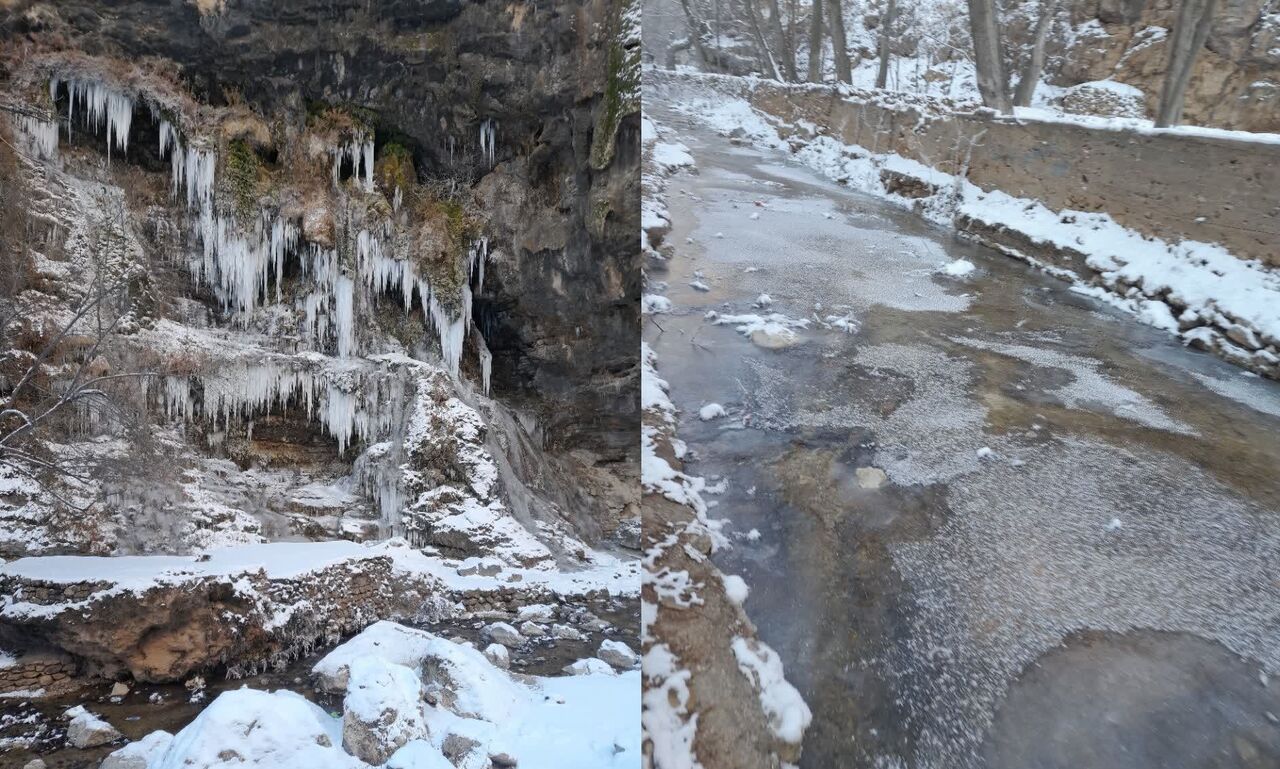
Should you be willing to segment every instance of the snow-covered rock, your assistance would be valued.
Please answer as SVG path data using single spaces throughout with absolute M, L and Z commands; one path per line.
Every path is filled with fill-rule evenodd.
M 146 769 L 370 769 L 370 765 L 342 750 L 344 721 L 356 711 L 384 737 L 402 734 L 394 729 L 412 709 L 419 690 L 423 693 L 419 714 L 425 729 L 396 748 L 397 735 L 385 746 L 385 769 L 486 769 L 498 765 L 568 769 L 632 769 L 640 765 L 639 670 L 617 674 L 598 658 L 578 675 L 549 678 L 511 675 L 495 666 L 479 650 L 424 631 L 379 622 L 326 655 L 313 669 L 318 678 L 333 681 L 340 678 L 347 691 L 343 719 L 334 718 L 298 695 L 287 691 L 271 693 L 245 689 L 224 693 L 145 765 Z
M 582 632 L 575 628 L 570 626 L 558 624 L 554 624 L 551 629 L 551 633 L 552 637 L 560 640 L 567 640 L 578 641 L 585 640 L 586 636 Z
M 490 643 L 483 651 L 484 656 L 488 660 L 496 667 L 505 670 L 510 667 L 510 656 L 507 647 L 497 643 Z
M 66 711 L 63 716 L 70 720 L 67 729 L 67 740 L 71 746 L 82 749 L 101 746 L 122 738 L 122 734 L 112 726 L 87 710 L 82 706 L 76 706 Z
M 629 670 L 635 668 L 640 662 L 640 657 L 623 642 L 614 640 L 604 640 L 598 650 L 599 658 L 615 668 L 621 670 Z
M 564 667 L 564 672 L 574 676 L 599 675 L 614 675 L 614 668 L 602 659 L 592 657 L 580 659 Z
M 555 617 L 555 608 L 548 604 L 530 604 L 525 606 L 520 607 L 517 612 L 517 620 L 522 621 L 530 621 L 542 623 L 550 622 Z
M 222 693 L 190 724 L 175 735 L 169 746 L 148 769 L 280 769 L 284 767 L 305 767 L 309 769 L 368 769 L 367 765 L 341 749 L 342 723 L 297 693 L 286 691 L 267 692 L 245 688 Z
M 422 663 L 435 636 L 388 621 L 380 621 L 370 626 L 346 642 L 335 648 L 313 666 L 312 673 L 321 689 L 331 692 L 346 692 L 348 685 L 351 665 L 358 659 L 372 657 L 414 669 Z
M 525 639 L 517 629 L 508 623 L 502 622 L 497 622 L 491 624 L 485 628 L 485 634 L 494 642 L 510 647 L 519 647 L 525 643 Z
M 1141 90 L 1133 86 L 1109 79 L 1082 83 L 1066 89 L 1061 98 L 1061 106 L 1068 113 L 1104 117 L 1147 118 L 1145 95 Z
M 976 269 L 973 263 L 964 259 L 957 259 L 943 266 L 942 271 L 946 275 L 954 277 L 962 277 L 970 274 Z
M 699 416 L 702 421 L 709 421 L 726 415 L 726 412 L 722 405 L 715 403 L 708 403 L 700 408 L 699 412 Z
M 159 730 L 108 755 L 98 769 L 150 769 L 169 748 L 174 738 L 168 731 Z
M 411 741 L 399 749 L 385 764 L 385 769 L 457 769 L 445 756 L 441 749 L 433 745 L 429 741 L 420 739 Z
M 672 312 L 672 304 L 669 299 L 663 296 L 655 294 L 645 294 L 642 299 L 642 314 L 663 314 Z
M 745 581 L 740 576 L 726 574 L 721 576 L 727 598 L 735 604 L 740 606 L 744 604 L 749 595 L 749 587 Z
M 738 637 L 734 640 L 732 645 L 740 670 L 753 684 L 758 691 L 761 704 L 769 722 L 770 729 L 777 738 L 789 743 L 798 744 L 812 718 L 811 712 L 796 689 L 785 679 L 780 658 L 772 649 L 757 640 Z
M 544 627 L 536 623 L 529 621 L 522 623 L 519 629 L 522 636 L 530 638 L 540 638 L 546 636 L 546 631 Z
M 427 737 L 427 728 L 423 713 L 423 685 L 415 672 L 406 666 L 388 662 L 376 657 L 363 657 L 350 664 L 347 691 L 343 705 L 343 747 L 349 752 L 369 764 L 382 764 L 401 747 L 412 740 Z

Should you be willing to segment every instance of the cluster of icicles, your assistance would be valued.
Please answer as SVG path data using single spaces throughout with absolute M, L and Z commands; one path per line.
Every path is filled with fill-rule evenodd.
M 398 405 L 407 401 L 411 386 L 408 379 L 395 368 L 372 361 L 362 361 L 354 365 L 313 368 L 286 361 L 280 363 L 266 362 L 254 364 L 234 362 L 223 363 L 202 374 L 165 377 L 162 396 L 167 417 L 175 422 L 192 423 L 199 417 L 216 434 L 260 415 L 301 408 L 309 421 L 316 421 L 337 441 L 340 453 L 355 441 L 363 442 L 391 434 L 403 418 L 403 408 Z M 193 397 L 193 381 L 202 395 L 197 399 Z
M 373 292 L 398 289 L 407 312 L 413 308 L 415 297 L 437 333 L 444 364 L 457 379 L 466 336 L 471 330 L 472 280 L 482 289 L 489 244 L 483 238 L 472 244 L 468 256 L 468 280 L 463 284 L 456 311 L 442 302 L 428 279 L 418 274 L 411 260 L 391 253 L 389 224 L 378 234 L 361 229 L 356 238 L 357 276 L 344 275 L 339 267 L 337 251 L 302 242 L 297 223 L 264 211 L 249 229 L 217 211 L 215 193 L 218 159 L 216 149 L 196 142 L 185 144 L 176 127 L 152 104 L 152 115 L 159 125 L 159 154 L 170 159 L 172 192 L 196 214 L 202 249 L 188 264 L 193 277 L 213 291 L 227 311 L 243 320 L 261 306 L 282 301 L 282 283 L 286 257 L 297 256 L 315 287 L 301 302 L 308 337 L 319 346 L 334 340 L 340 357 L 357 355 L 355 324 L 357 282 Z M 132 97 L 91 79 L 50 80 L 50 91 L 55 103 L 61 86 L 65 84 L 69 98 L 67 130 L 71 131 L 79 113 L 81 124 L 96 132 L 105 130 L 108 147 L 126 151 L 135 107 Z M 351 140 L 331 150 L 334 183 L 348 162 L 364 191 L 373 191 L 374 142 L 360 131 Z M 58 124 L 24 116 L 17 123 L 36 155 L 48 159 L 57 154 Z M 494 154 L 494 123 L 485 119 L 480 128 L 481 151 L 492 165 Z M 476 334 L 484 391 L 488 393 L 492 358 L 482 338 Z
M 356 441 L 370 445 L 353 463 L 353 476 L 360 487 L 376 504 L 388 537 L 397 525 L 404 502 L 401 474 L 404 424 L 413 405 L 417 384 L 413 365 L 397 365 L 396 360 L 329 360 L 329 364 L 312 367 L 295 360 L 226 363 L 192 376 L 165 376 L 160 383 L 162 389 L 153 395 L 163 404 L 167 416 L 172 422 L 205 424 L 209 445 L 219 445 L 233 424 L 247 424 L 248 437 L 252 439 L 253 419 L 265 414 L 284 413 L 297 409 L 336 440 L 340 454 Z M 202 394 L 194 398 L 193 387 Z

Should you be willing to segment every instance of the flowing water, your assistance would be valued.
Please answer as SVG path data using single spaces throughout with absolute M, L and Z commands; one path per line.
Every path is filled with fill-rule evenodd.
M 1280 684 L 1268 680 L 1280 663 L 1280 384 L 1244 374 L 1000 254 L 963 242 L 888 203 L 844 189 L 778 153 L 731 142 L 647 97 L 645 110 L 691 149 L 698 169 L 670 178 L 666 197 L 673 221 L 671 262 L 649 278 L 665 282 L 675 312 L 648 318 L 644 332 L 681 415 L 678 432 L 691 451 L 687 469 L 721 488 L 710 514 L 728 519 L 732 547 L 716 555 L 723 570 L 742 575 L 753 589 L 745 607 L 815 713 L 804 744 L 803 767 L 1121 767 L 1275 766 L 1280 764 Z M 784 348 L 703 317 L 707 314 L 773 313 L 815 321 Z M 972 261 L 977 271 L 957 279 L 938 270 L 958 257 Z M 697 410 L 711 401 L 724 405 L 729 416 L 702 422 Z M 768 310 L 753 306 L 762 292 L 773 300 Z

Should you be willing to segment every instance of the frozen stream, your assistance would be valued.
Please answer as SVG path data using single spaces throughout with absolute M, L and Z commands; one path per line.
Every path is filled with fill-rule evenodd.
M 698 167 L 668 180 L 674 254 L 667 273 L 650 271 L 650 280 L 666 281 L 675 312 L 646 319 L 645 333 L 682 416 L 678 435 L 690 445 L 689 471 L 725 485 L 711 514 L 729 519 L 733 547 L 717 556 L 724 571 L 742 575 L 753 590 L 745 607 L 814 711 L 801 766 L 957 768 L 1276 766 L 1280 754 L 1280 644 L 1280 386 L 1196 352 L 1002 255 L 963 243 L 884 202 L 846 190 L 775 152 L 733 143 L 646 97 L 646 111 L 688 146 Z M 775 312 L 793 319 L 849 318 L 855 331 L 810 324 L 795 345 L 771 350 L 703 316 L 709 309 L 725 315 Z M 940 274 L 940 267 L 962 257 L 978 268 L 962 278 Z M 709 402 L 723 404 L 728 416 L 702 422 L 697 412 Z M 768 311 L 753 306 L 761 293 L 773 299 Z

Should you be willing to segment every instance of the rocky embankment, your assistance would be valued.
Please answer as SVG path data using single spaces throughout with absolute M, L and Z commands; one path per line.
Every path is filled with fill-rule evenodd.
M 51 557 L 18 560 L 1 568 L 0 581 L 6 600 L 0 611 L 0 647 L 19 654 L 17 667 L 30 666 L 43 677 L 32 685 L 25 670 L 10 668 L 0 678 L 6 690 L 25 692 L 28 697 L 53 696 L 73 683 L 84 686 L 105 679 L 156 683 L 182 681 L 194 675 L 224 672 L 235 678 L 284 664 L 299 655 L 332 643 L 380 619 L 427 622 L 490 614 L 520 618 L 522 607 L 635 600 L 636 563 L 618 561 L 574 574 L 507 566 L 496 558 L 459 561 L 423 554 L 402 540 L 370 545 L 350 543 L 277 543 L 224 549 L 199 558 L 168 556 L 109 558 Z M 43 679 L 55 673 L 66 673 L 75 681 Z M 59 660 L 56 669 L 44 670 L 49 660 Z
M 742 607 L 748 588 L 740 577 L 723 573 L 712 560 L 714 551 L 729 544 L 703 498 L 704 479 L 684 473 L 685 444 L 676 436 L 676 412 L 652 348 L 642 343 L 643 580 L 641 597 L 644 688 L 642 713 L 646 767 L 700 766 L 710 769 L 757 767 L 776 769 L 797 763 L 811 713 L 797 691 L 786 679 L 777 653 L 757 638 L 755 627 Z M 644 122 L 644 168 L 643 243 L 648 281 L 656 286 L 666 274 L 666 262 L 675 246 L 665 241 L 671 230 L 671 217 L 664 200 L 670 174 L 693 165 L 693 158 L 677 144 L 659 141 L 659 127 L 647 118 Z M 655 293 L 644 297 L 645 313 L 671 312 L 671 302 Z

